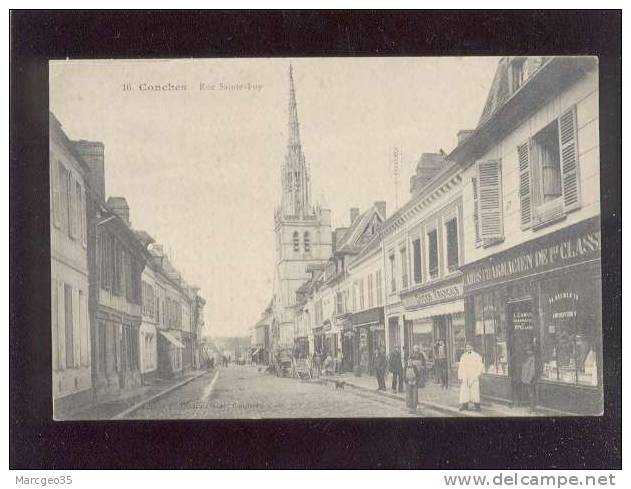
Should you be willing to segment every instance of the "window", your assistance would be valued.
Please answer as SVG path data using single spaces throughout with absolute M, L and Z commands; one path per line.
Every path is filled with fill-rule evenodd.
M 112 237 L 112 241 L 113 269 L 113 273 L 112 290 L 116 295 L 120 295 L 122 290 L 122 276 L 124 272 L 124 266 L 123 268 L 124 258 L 124 250 L 121 244 L 116 240 Z
M 74 323 L 72 297 L 72 287 L 64 283 L 64 308 L 65 326 L 65 343 L 66 363 L 66 367 L 70 368 L 74 367 Z
M 484 371 L 487 373 L 508 376 L 508 353 L 504 323 L 501 316 L 502 309 L 499 295 L 492 293 L 475 295 L 473 303 L 474 309 L 473 315 L 474 319 L 474 336 L 475 350 L 482 355 L 484 363 Z
M 395 264 L 395 258 L 394 254 L 393 254 L 389 256 L 390 269 L 391 285 L 391 291 L 392 293 L 396 292 L 396 280 L 395 273 L 396 275 Z
M 61 215 L 60 187 L 60 178 L 59 176 L 61 164 L 60 162 L 51 162 L 51 168 L 52 172 L 51 176 L 52 198 L 52 205 L 53 217 L 52 221 L 55 227 L 59 228 L 61 223 L 60 217 Z
M 457 219 L 454 218 L 446 222 L 445 227 L 447 246 L 447 267 L 449 272 L 453 272 L 458 269 L 459 261 Z
M 382 283 L 382 272 L 381 270 L 377 270 L 376 275 L 376 283 L 377 301 L 377 305 L 380 306 L 383 304 Z
M 51 314 L 52 336 L 52 362 L 54 371 L 61 368 L 61 361 L 59 353 L 59 344 L 61 337 L 59 323 L 59 310 L 58 285 L 57 280 L 53 278 L 51 281 Z
M 543 313 L 542 367 L 541 378 L 548 381 L 589 386 L 597 386 L 599 382 L 599 371 L 601 367 L 601 302 L 600 281 L 587 277 L 575 277 L 571 279 L 567 278 L 556 279 L 543 283 L 541 289 L 542 293 L 541 302 Z
M 438 241 L 437 230 L 433 229 L 427 233 L 428 247 L 428 256 L 429 274 L 430 278 L 434 278 L 438 277 L 439 272 L 438 257 Z
M 78 205 L 76 191 L 76 181 L 72 174 L 73 173 L 69 173 L 68 192 L 68 201 L 69 205 L 68 210 L 69 236 L 73 239 L 77 238 L 78 225 L 78 221 L 77 219 L 78 215 L 77 208 Z
M 363 310 L 365 306 L 364 299 L 364 279 L 360 279 L 359 282 L 359 302 L 360 310 Z
M 515 92 L 524 82 L 526 77 L 526 58 L 520 58 L 512 61 L 511 66 L 511 92 Z
M 344 311 L 343 296 L 342 292 L 337 292 L 336 295 L 336 301 L 337 315 L 344 314 Z
M 309 253 L 311 248 L 310 237 L 309 231 L 305 231 L 304 235 L 303 236 L 303 241 L 304 249 L 305 253 Z
M 299 239 L 299 235 L 298 231 L 295 231 L 293 234 L 293 251 L 295 252 L 299 252 L 300 248 Z
M 401 266 L 402 288 L 407 288 L 409 284 L 408 283 L 408 270 L 407 249 L 405 248 L 400 248 Z
M 517 147 L 520 175 L 520 213 L 522 229 L 558 220 L 567 213 L 580 207 L 580 199 L 578 169 L 578 157 L 575 107 L 572 107 L 530 139 Z
M 477 213 L 475 220 L 477 223 L 477 237 L 484 243 L 489 244 L 503 239 L 502 183 L 501 164 L 500 160 L 481 160 L 476 163 L 476 176 L 475 181 L 477 185 L 477 190 L 474 194 L 474 199 L 477 203 L 476 207 Z
M 374 275 L 370 274 L 368 275 L 367 284 L 368 305 L 369 308 L 372 308 L 374 304 L 373 297 L 373 276 Z
M 477 178 L 473 176 L 472 181 L 473 207 L 473 218 L 475 241 L 475 245 L 477 246 L 481 243 L 479 227 L 479 220 L 478 197 Z
M 83 218 L 82 213 L 84 213 L 83 194 L 82 188 L 79 181 L 75 181 L 75 200 L 74 198 L 75 206 L 75 219 L 77 232 L 77 236 L 81 239 L 82 244 L 85 244 L 86 236 L 85 231 L 85 222 Z
M 420 284 L 422 280 L 421 255 L 421 243 L 420 239 L 416 239 L 412 242 L 413 248 L 413 265 L 414 281 L 416 284 Z
M 69 204 L 69 172 L 60 162 L 58 166 L 59 192 L 59 220 L 61 229 L 67 232 L 69 224 L 69 212 L 68 208 Z

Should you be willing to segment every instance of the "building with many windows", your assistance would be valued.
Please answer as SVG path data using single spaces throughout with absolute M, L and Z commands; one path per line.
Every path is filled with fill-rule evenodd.
M 603 408 L 602 383 L 600 232 L 598 72 L 596 59 L 588 57 L 504 57 L 500 62 L 478 126 L 448 157 L 462 168 L 465 250 L 465 259 L 462 265 L 467 338 L 484 358 L 484 373 L 481 384 L 483 396 L 517 401 L 522 395 L 515 387 L 528 349 L 534 350 L 539 375 L 538 402 L 544 407 L 593 414 L 601 413 Z
M 52 373 L 52 388 L 54 415 L 58 419 L 62 418 L 72 410 L 92 402 L 91 341 L 88 307 L 89 282 L 88 263 L 88 239 L 86 197 L 86 185 L 89 167 L 64 132 L 60 123 L 51 112 L 49 116 L 50 136 L 50 175 L 51 303 Z

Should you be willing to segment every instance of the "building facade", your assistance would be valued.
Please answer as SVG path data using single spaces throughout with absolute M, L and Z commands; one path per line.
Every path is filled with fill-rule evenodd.
M 288 144 L 285 160 L 281 168 L 282 195 L 280 204 L 275 213 L 276 255 L 276 263 L 273 296 L 273 317 L 271 327 L 272 349 L 276 351 L 293 349 L 295 303 L 296 291 L 309 277 L 308 266 L 325 262 L 331 256 L 331 243 L 330 210 L 312 205 L 309 168 L 302 150 L 300 135 L 292 68 L 290 66 L 289 81 L 290 89 L 289 100 Z
M 50 192 L 51 308 L 52 368 L 52 389 L 54 416 L 59 420 L 71 411 L 92 402 L 91 349 L 91 337 L 88 307 L 89 284 L 87 210 L 87 177 L 90 169 L 64 132 L 60 123 L 51 112 L 49 116 L 50 136 L 49 144 L 50 164 Z
M 602 413 L 602 342 L 601 322 L 599 136 L 597 59 L 584 57 L 578 58 L 506 57 L 501 60 L 478 127 L 450 156 L 462 167 L 465 245 L 465 261 L 462 268 L 467 338 L 483 356 L 485 369 L 481 382 L 483 396 L 518 401 L 521 394 L 516 387 L 527 349 L 534 350 L 538 372 L 538 402 L 543 407 L 586 414 Z

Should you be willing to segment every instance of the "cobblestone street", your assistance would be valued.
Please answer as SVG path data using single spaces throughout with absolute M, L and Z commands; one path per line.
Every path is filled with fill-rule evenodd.
M 332 384 L 323 384 L 316 381 L 304 382 L 291 378 L 279 378 L 248 366 L 231 366 L 212 373 L 205 374 L 162 398 L 148 404 L 129 414 L 125 419 L 214 419 L 229 418 L 362 417 L 412 417 L 407 411 L 403 402 L 374 394 L 362 392 L 349 388 L 336 390 Z M 445 416 L 437 412 L 426 409 L 416 415 L 426 417 Z

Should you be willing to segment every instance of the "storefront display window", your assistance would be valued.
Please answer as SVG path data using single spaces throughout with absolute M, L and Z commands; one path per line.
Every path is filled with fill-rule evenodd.
M 433 323 L 431 318 L 426 318 L 428 319 L 414 320 L 412 324 L 412 347 L 418 345 L 425 356 L 426 360 L 429 362 L 433 362 Z
M 492 292 L 476 295 L 474 298 L 475 339 L 474 344 L 476 351 L 483 356 L 485 372 L 487 373 L 501 375 L 508 375 L 508 350 L 507 346 L 505 325 L 501 313 L 502 309 L 498 295 Z
M 541 378 L 548 381 L 591 386 L 598 385 L 599 354 L 600 348 L 595 339 L 600 337 L 601 324 L 600 313 L 600 290 L 587 277 L 583 280 L 572 280 L 565 278 L 546 282 L 542 284 L 541 306 L 543 314 L 542 349 L 542 367 Z
M 458 363 L 461 356 L 464 352 L 466 343 L 464 314 L 461 313 L 452 315 L 452 332 L 453 340 L 452 359 L 452 363 Z

